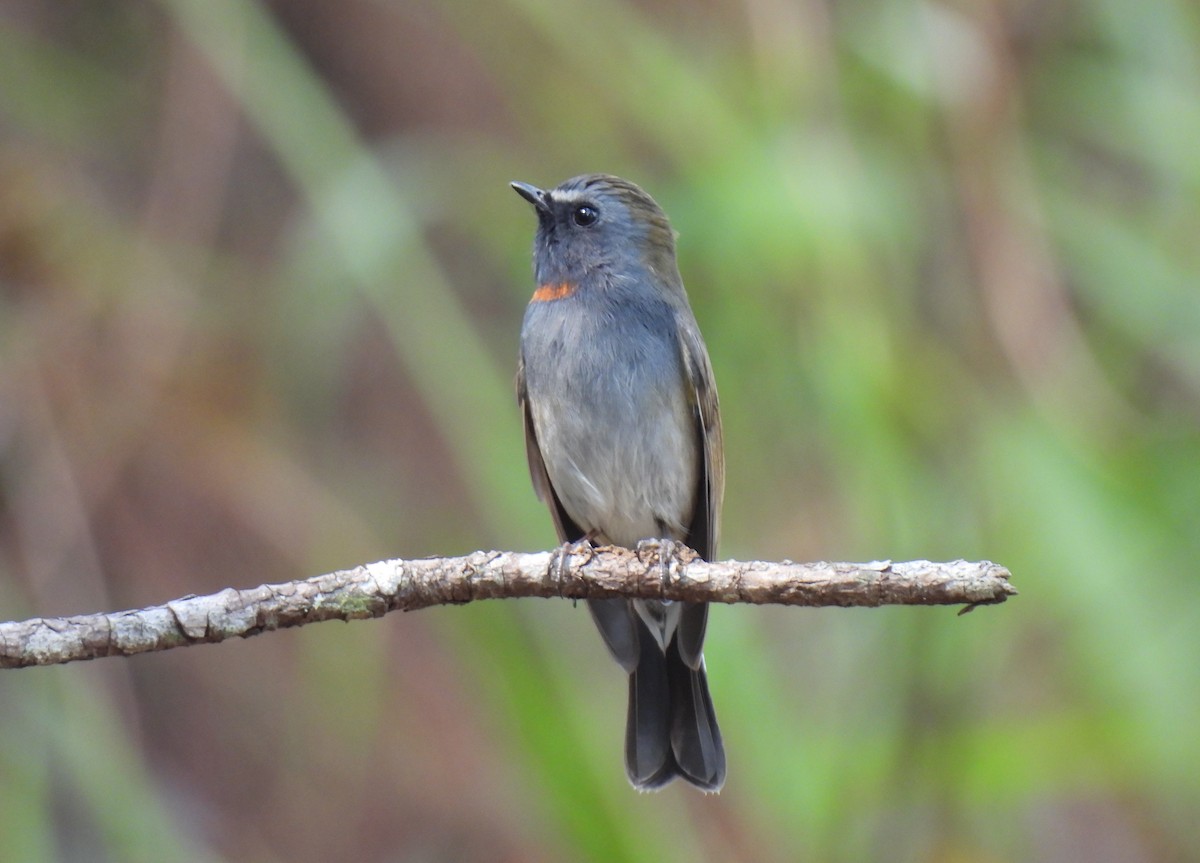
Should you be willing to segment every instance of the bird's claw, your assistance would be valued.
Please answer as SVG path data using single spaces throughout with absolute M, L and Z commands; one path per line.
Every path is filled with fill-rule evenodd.
M 590 534 L 572 542 L 566 542 L 559 546 L 554 555 L 551 564 L 551 571 L 556 580 L 560 585 L 564 584 L 567 575 L 570 558 L 575 555 L 586 555 L 586 559 L 581 564 L 586 566 L 595 557 L 595 548 L 592 544 L 592 540 Z
M 648 559 L 657 563 L 661 582 L 664 586 L 669 583 L 672 563 L 682 560 L 682 552 L 688 548 L 684 544 L 669 538 L 653 538 L 640 540 L 636 548 L 636 553 L 640 562 L 646 563 Z

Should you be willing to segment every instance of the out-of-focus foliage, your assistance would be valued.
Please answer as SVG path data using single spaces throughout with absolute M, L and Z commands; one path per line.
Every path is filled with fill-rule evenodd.
M 619 764 L 625 688 L 581 609 L 550 601 L 469 606 L 119 661 L 0 674 L 0 860 L 149 860 L 1175 861 L 1200 858 L 1200 574 L 1200 10 L 1188 0 L 917 2 L 507 0 L 441 3 L 212 0 L 112 3 L 10 1 L 0 6 L 0 618 L 126 608 L 233 585 L 286 580 L 385 557 L 550 546 L 554 534 L 528 483 L 511 384 L 534 219 L 506 182 L 550 184 L 597 169 L 630 176 L 659 198 L 680 232 L 681 265 L 718 374 L 729 453 L 723 553 L 749 559 L 991 558 L 1012 568 L 1021 597 L 961 618 L 946 610 L 807 611 L 734 607 L 714 611 L 707 658 L 731 761 L 726 792 L 706 799 L 683 787 L 637 796 Z

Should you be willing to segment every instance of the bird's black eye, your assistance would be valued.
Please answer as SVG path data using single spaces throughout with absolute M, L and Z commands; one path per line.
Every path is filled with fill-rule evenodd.
M 593 207 L 587 204 L 576 206 L 572 213 L 572 219 L 575 225 L 582 227 L 588 227 L 596 223 L 599 217 L 599 212 Z

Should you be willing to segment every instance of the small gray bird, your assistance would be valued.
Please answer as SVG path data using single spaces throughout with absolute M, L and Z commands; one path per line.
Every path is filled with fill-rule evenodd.
M 715 557 L 724 480 L 722 436 L 713 371 L 676 264 L 674 235 L 665 213 L 649 195 L 632 183 L 611 175 L 579 175 L 548 191 L 515 181 L 511 187 L 535 207 L 538 221 L 534 250 L 536 289 L 524 317 L 517 381 L 531 475 L 538 497 L 548 505 L 562 543 L 589 542 L 634 548 L 643 540 L 682 541 L 709 561 Z M 725 778 L 725 753 L 708 688 L 702 651 L 707 615 L 706 604 L 611 599 L 588 601 L 589 609 L 611 654 L 630 676 L 625 757 L 628 778 L 637 789 L 657 789 L 678 776 L 706 791 L 719 791 Z

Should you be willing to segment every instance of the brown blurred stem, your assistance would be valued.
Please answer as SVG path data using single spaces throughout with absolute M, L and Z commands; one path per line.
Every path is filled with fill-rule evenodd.
M 485 599 L 530 597 L 582 599 L 617 596 L 729 603 L 779 604 L 804 606 L 963 605 L 966 612 L 978 605 L 998 603 L 1015 594 L 1006 569 L 990 562 L 935 562 L 808 563 L 748 561 L 703 562 L 682 545 L 675 549 L 648 542 L 640 550 L 569 548 L 540 553 L 478 552 L 464 557 L 384 561 L 301 580 L 240 590 L 229 588 L 208 596 L 189 596 L 158 606 L 120 612 L 0 623 L 0 668 L 56 664 L 108 656 L 124 656 L 259 634 L 266 631 L 324 621 L 381 617 L 388 612 Z

